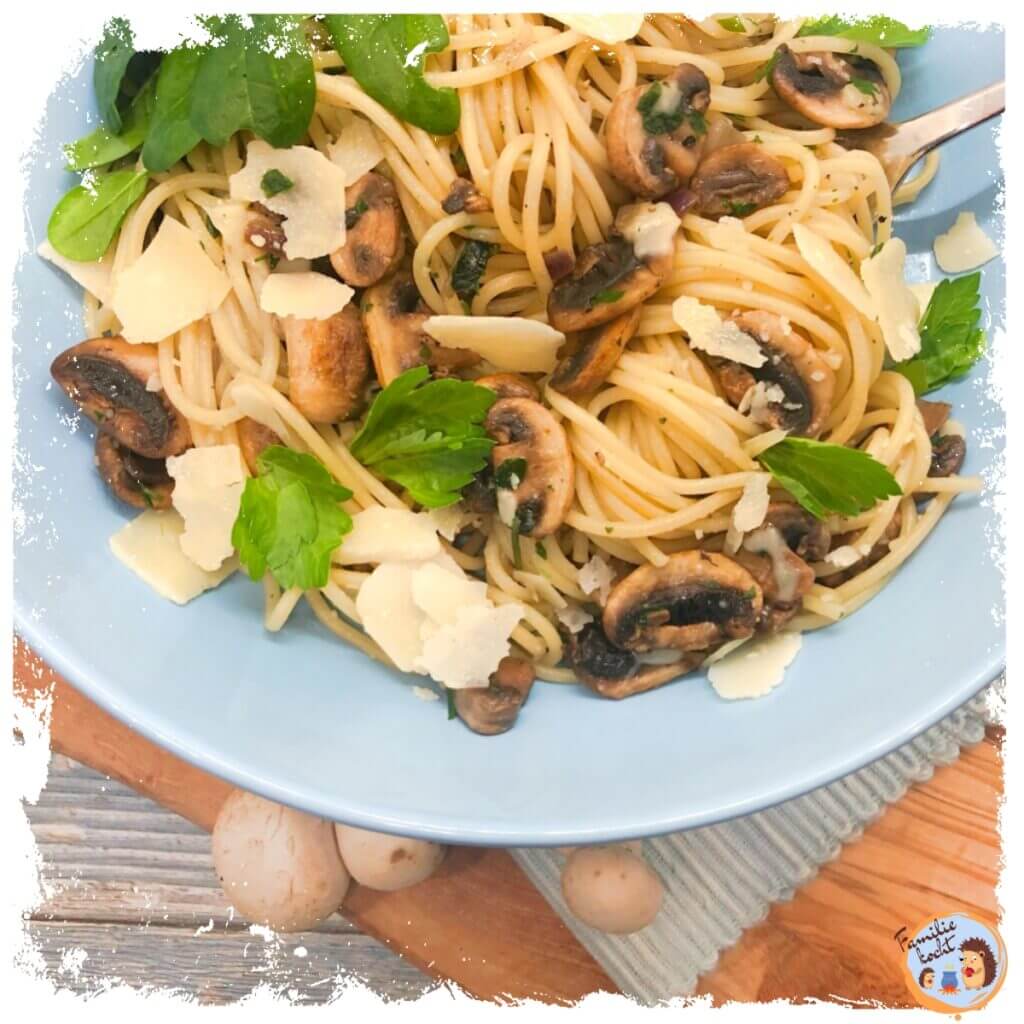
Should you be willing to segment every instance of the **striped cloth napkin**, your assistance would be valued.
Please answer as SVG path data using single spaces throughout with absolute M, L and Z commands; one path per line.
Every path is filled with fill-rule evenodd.
M 762 812 L 716 825 L 644 841 L 644 856 L 665 883 L 663 907 L 653 925 L 631 936 L 611 936 L 587 927 L 571 916 L 561 896 L 560 875 L 564 857 L 558 850 L 526 848 L 510 851 L 528 876 L 621 990 L 648 1004 L 692 994 L 700 976 L 714 968 L 721 953 L 739 940 L 744 930 L 764 920 L 772 903 L 790 899 L 799 887 L 814 877 L 821 865 L 835 858 L 844 844 L 857 839 L 865 827 L 902 796 L 910 785 L 930 779 L 935 767 L 956 761 L 962 747 L 979 742 L 994 716 L 992 691 L 1002 689 L 1000 680 L 920 736 L 885 757 L 836 782 Z

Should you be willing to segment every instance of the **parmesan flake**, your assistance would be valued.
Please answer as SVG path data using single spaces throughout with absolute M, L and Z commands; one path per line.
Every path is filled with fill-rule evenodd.
M 347 187 L 372 170 L 384 159 L 384 153 L 368 120 L 352 111 L 342 108 L 335 108 L 335 115 L 339 126 L 338 139 L 327 147 L 330 160 L 341 169 Z
M 611 566 L 599 555 L 595 555 L 577 571 L 577 581 L 582 591 L 589 596 L 598 593 L 601 605 L 607 601 L 615 576 Z
M 631 204 L 619 208 L 615 221 L 615 227 L 619 234 L 631 244 L 637 258 L 641 260 L 668 255 L 674 252 L 676 234 L 682 222 L 668 202 L 653 203 Z
M 109 305 L 111 298 L 112 254 L 108 252 L 98 260 L 86 262 L 68 259 L 56 251 L 47 239 L 37 247 L 37 254 L 63 271 L 74 281 L 86 291 L 97 298 L 102 305 Z
M 911 358 L 920 351 L 921 341 L 918 328 L 919 314 L 918 299 L 905 283 L 904 274 L 906 247 L 902 239 L 890 238 L 875 256 L 865 259 L 861 265 L 861 277 L 875 307 L 875 318 L 879 325 L 887 350 L 894 361 L 900 362 Z
M 352 299 L 354 292 L 352 288 L 324 274 L 298 271 L 299 272 L 272 273 L 266 280 L 259 294 L 260 307 L 266 312 L 287 317 L 295 317 L 306 320 L 326 320 L 341 311 Z
M 933 244 L 936 260 L 940 268 L 947 273 L 962 273 L 973 270 L 987 263 L 998 255 L 998 250 L 995 244 L 977 223 L 974 213 L 962 210 L 950 230 L 936 237 Z
M 762 525 L 768 510 L 770 473 L 757 473 L 748 478 L 740 498 L 733 510 L 732 523 L 734 528 L 741 533 L 746 533 L 756 529 Z
M 746 699 L 764 696 L 782 682 L 786 669 L 796 657 L 802 645 L 802 635 L 792 632 L 781 632 L 776 634 L 754 639 L 711 664 L 708 668 L 708 678 L 718 695 L 727 700 Z
M 556 366 L 558 349 L 565 343 L 565 334 L 538 320 L 512 316 L 488 316 L 436 315 L 428 318 L 424 324 L 424 330 L 443 347 L 473 350 L 499 370 L 511 372 L 538 373 L 550 373 Z
M 644 15 L 640 13 L 598 15 L 577 13 L 561 13 L 550 15 L 576 32 L 609 45 L 613 45 L 630 39 L 637 35 L 643 25 Z
M 409 510 L 372 506 L 352 515 L 353 526 L 334 555 L 334 560 L 343 565 L 390 562 L 418 562 L 432 558 L 441 552 L 441 547 L 433 520 L 426 513 L 415 513 Z
M 672 315 L 674 322 L 686 333 L 691 348 L 753 368 L 761 367 L 768 360 L 756 340 L 737 326 L 733 321 L 722 321 L 716 309 L 689 296 L 681 296 L 672 303 Z

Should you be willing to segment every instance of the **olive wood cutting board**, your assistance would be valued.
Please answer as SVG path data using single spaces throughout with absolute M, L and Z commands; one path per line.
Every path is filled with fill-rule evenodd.
M 764 922 L 748 931 L 701 982 L 698 990 L 716 1001 L 833 998 L 860 1003 L 909 1004 L 893 936 L 901 926 L 912 927 L 932 915 L 957 909 L 995 919 L 999 913 L 995 894 L 1000 858 L 998 811 L 1002 791 L 1001 730 L 993 727 L 984 742 L 966 751 L 954 765 L 938 769 L 931 781 L 914 787 L 789 902 L 775 905 Z M 593 991 L 616 988 L 503 850 L 454 847 L 438 873 L 421 885 L 395 893 L 378 893 L 353 885 L 343 905 L 344 916 L 428 973 L 453 981 L 481 999 L 534 997 L 551 1002 L 573 1002 Z M 14 655 L 14 688 L 28 698 L 52 692 L 51 747 L 125 783 L 209 831 L 230 785 L 157 747 L 92 703 L 16 641 Z

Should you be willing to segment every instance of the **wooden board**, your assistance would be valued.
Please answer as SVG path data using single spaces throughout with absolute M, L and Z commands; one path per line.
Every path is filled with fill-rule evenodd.
M 955 907 L 997 918 L 995 893 L 1000 857 L 997 817 L 1002 788 L 1001 735 L 994 729 L 987 740 L 905 796 L 790 902 L 775 906 L 764 923 L 746 933 L 698 988 L 718 1001 L 825 998 L 907 1005 L 893 935 L 900 926 Z M 401 893 L 381 894 L 353 886 L 343 908 L 347 918 L 425 971 L 454 981 L 479 998 L 531 997 L 569 1003 L 592 991 L 615 987 L 536 891 L 508 855 L 500 850 L 453 849 L 442 870 L 429 881 Z M 15 645 L 14 686 L 28 696 L 52 690 L 51 741 L 53 748 L 128 784 L 205 829 L 210 829 L 229 785 L 151 744 L 95 706 L 19 645 Z

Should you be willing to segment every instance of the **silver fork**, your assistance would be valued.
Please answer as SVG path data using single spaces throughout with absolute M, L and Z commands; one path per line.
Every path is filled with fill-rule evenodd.
M 1002 113 L 1005 108 L 1005 82 L 1001 80 L 906 122 L 884 124 L 868 129 L 851 130 L 837 134 L 836 141 L 845 148 L 867 150 L 878 157 L 884 168 L 891 187 L 895 187 L 917 161 L 932 149 L 951 138 Z

